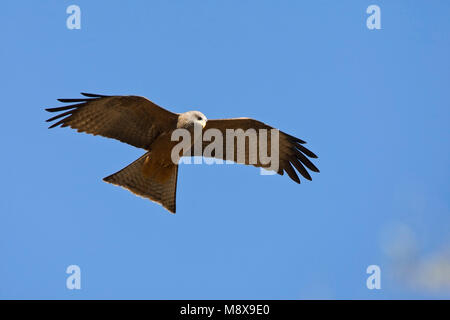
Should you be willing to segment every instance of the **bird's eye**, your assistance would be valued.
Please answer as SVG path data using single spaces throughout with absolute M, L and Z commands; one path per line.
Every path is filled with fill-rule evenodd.
M 200 117 L 198 117 L 197 120 L 202 120 L 202 118 Z

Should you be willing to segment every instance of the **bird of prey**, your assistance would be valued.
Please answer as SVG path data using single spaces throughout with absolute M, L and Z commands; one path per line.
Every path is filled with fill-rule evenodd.
M 110 96 L 87 93 L 80 93 L 85 97 L 77 99 L 57 99 L 61 102 L 72 104 L 59 107 L 45 109 L 49 112 L 61 112 L 55 116 L 47 120 L 47 122 L 58 120 L 49 127 L 70 127 L 80 132 L 112 138 L 139 148 L 146 150 L 145 154 L 121 170 L 103 179 L 104 181 L 127 189 L 135 194 L 160 204 L 170 212 L 176 213 L 176 194 L 178 166 L 171 158 L 171 151 L 176 142 L 171 140 L 171 136 L 174 130 L 182 128 L 192 131 L 192 128 L 200 126 L 203 130 L 212 129 L 218 130 L 225 136 L 227 129 L 257 130 L 264 129 L 268 130 L 275 129 L 255 119 L 245 118 L 217 119 L 209 120 L 200 111 L 190 111 L 180 114 L 171 112 L 140 96 Z M 316 172 L 320 172 L 317 168 L 308 158 L 317 158 L 317 156 L 303 145 L 305 141 L 277 130 L 279 147 L 279 166 L 275 173 L 282 175 L 285 171 L 291 179 L 300 184 L 300 180 L 294 168 L 306 179 L 311 180 L 311 176 L 306 169 Z M 225 152 L 213 152 L 210 157 L 236 161 L 237 155 L 237 147 L 235 147 L 231 159 L 225 159 Z M 249 151 L 248 146 L 245 150 L 245 161 L 240 163 L 267 168 L 258 158 L 255 164 L 249 162 Z M 227 149 L 228 142 L 224 142 L 224 150 Z M 261 135 L 257 135 L 257 140 L 263 139 Z M 202 142 L 203 147 L 207 146 L 208 142 Z

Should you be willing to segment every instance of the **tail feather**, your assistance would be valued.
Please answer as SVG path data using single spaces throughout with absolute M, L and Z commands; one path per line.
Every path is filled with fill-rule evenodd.
M 176 196 L 177 178 L 178 166 L 174 165 L 171 171 L 169 178 L 163 182 L 158 181 L 152 177 L 143 174 L 143 165 L 149 153 L 147 152 L 137 160 L 121 170 L 103 179 L 104 181 L 124 188 L 139 196 L 147 198 L 161 205 L 172 213 L 176 213 Z

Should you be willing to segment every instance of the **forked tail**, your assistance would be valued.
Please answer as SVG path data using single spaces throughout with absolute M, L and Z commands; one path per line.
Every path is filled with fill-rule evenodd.
M 168 178 L 161 182 L 151 176 L 145 175 L 143 172 L 143 165 L 149 153 L 147 152 L 137 160 L 121 170 L 103 179 L 104 181 L 127 189 L 135 194 L 149 199 L 161 205 L 172 213 L 176 213 L 176 195 L 177 179 L 178 165 L 171 166 Z

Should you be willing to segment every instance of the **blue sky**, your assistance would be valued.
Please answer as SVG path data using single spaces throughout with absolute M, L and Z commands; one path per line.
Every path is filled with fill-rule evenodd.
M 0 298 L 117 299 L 385 299 L 450 298 L 450 254 L 449 147 L 450 93 L 450 3 L 446 1 L 131 1 L 3 1 L 0 13 L 0 84 L 2 95 L 2 170 L 0 229 Z M 257 168 L 234 165 L 181 165 L 179 172 L 176 215 L 171 215 L 161 207 L 101 180 L 139 157 L 143 151 L 110 139 L 79 134 L 69 128 L 47 130 L 45 107 L 59 106 L 56 98 L 78 97 L 79 92 L 142 95 L 175 112 L 199 109 L 209 118 L 250 116 L 303 139 L 320 158 L 315 162 L 322 172 L 313 176 L 313 181 L 297 185 L 285 176 L 261 176 Z M 81 267 L 81 290 L 66 289 L 66 268 L 73 264 Z M 66 8 L 73 3 L 81 7 L 81 30 L 68 30 Z M 366 8 L 373 3 L 381 8 L 381 30 L 368 30 Z M 376 264 L 381 268 L 381 290 L 368 290 L 366 267 Z

